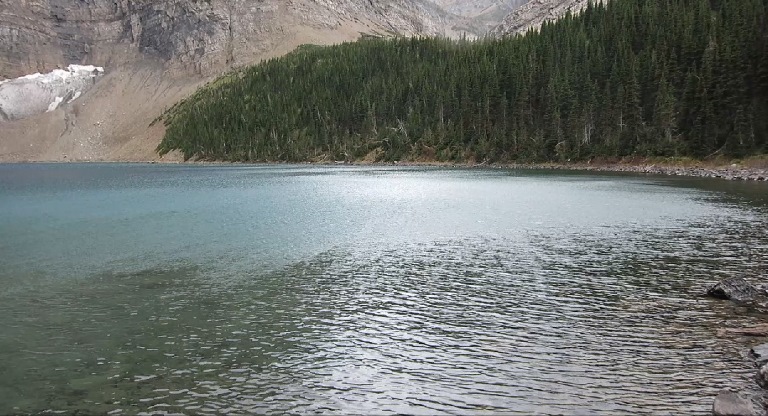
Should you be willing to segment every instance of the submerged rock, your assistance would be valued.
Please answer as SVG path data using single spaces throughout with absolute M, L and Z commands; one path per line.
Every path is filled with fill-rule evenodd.
M 707 295 L 720 299 L 735 300 L 733 301 L 746 302 L 753 301 L 761 296 L 761 292 L 743 278 L 739 277 L 733 277 L 722 280 L 707 290 Z
M 718 416 L 756 416 L 762 414 L 755 407 L 751 401 L 737 393 L 726 391 L 722 391 L 716 398 L 713 405 L 713 415 Z
M 751 356 L 754 358 L 758 366 L 762 366 L 763 364 L 768 363 L 768 342 L 763 344 L 757 345 L 751 348 L 750 351 Z
M 762 364 L 759 369 L 756 375 L 756 380 L 759 385 L 764 388 L 768 388 L 768 364 Z

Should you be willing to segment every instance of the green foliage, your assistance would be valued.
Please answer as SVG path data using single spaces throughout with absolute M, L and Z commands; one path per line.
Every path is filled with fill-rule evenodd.
M 162 154 L 178 148 L 187 158 L 238 161 L 374 160 L 381 161 L 409 160 L 509 162 L 514 161 L 581 160 L 597 156 L 739 156 L 768 152 L 768 30 L 765 23 L 768 0 L 614 0 L 605 5 L 590 5 L 579 16 L 569 16 L 522 36 L 473 42 L 431 38 L 397 39 L 367 39 L 331 47 L 305 46 L 290 54 L 228 75 L 206 86 L 166 113 L 167 134 L 157 150 Z

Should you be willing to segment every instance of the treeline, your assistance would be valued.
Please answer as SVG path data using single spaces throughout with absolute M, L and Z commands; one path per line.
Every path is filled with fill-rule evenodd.
M 613 0 L 604 5 L 591 5 L 577 16 L 569 16 L 522 36 L 471 42 L 432 38 L 380 40 L 368 39 L 331 47 L 306 46 L 288 55 L 228 75 L 208 85 L 166 113 L 167 134 L 157 150 L 162 154 L 178 148 L 187 158 L 240 161 L 372 160 L 380 161 L 413 160 L 506 162 L 511 161 L 582 160 L 593 157 L 656 156 L 740 156 L 768 152 L 768 29 L 766 25 L 767 0 Z

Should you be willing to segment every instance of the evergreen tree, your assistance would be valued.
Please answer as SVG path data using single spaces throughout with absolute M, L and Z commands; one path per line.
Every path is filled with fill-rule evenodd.
M 768 151 L 768 31 L 766 15 L 768 0 L 613 0 L 607 3 L 591 4 L 579 15 L 568 15 L 521 36 L 474 41 L 427 38 L 367 39 L 331 47 L 302 46 L 291 54 L 228 74 L 198 91 L 165 113 L 166 134 L 157 151 L 181 150 L 187 158 L 240 161 L 372 160 L 510 161 L 581 160 L 593 157 L 746 155 Z

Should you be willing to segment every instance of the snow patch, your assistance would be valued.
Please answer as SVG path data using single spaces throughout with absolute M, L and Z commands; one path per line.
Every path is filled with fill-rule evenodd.
M 37 73 L 24 76 L 17 78 L 18 79 L 34 81 L 38 81 L 46 84 L 50 83 L 65 82 L 71 78 L 86 77 L 90 77 L 92 78 L 104 72 L 104 68 L 91 65 L 77 65 L 73 64 L 64 69 L 57 69 L 45 74 Z
M 82 92 L 80 91 L 76 91 L 72 98 L 68 100 L 68 103 L 70 103 L 79 98 Z
M 7 120 L 16 120 L 39 114 L 56 110 L 64 102 L 69 103 L 73 102 L 94 85 L 100 76 L 104 74 L 104 68 L 91 65 L 78 65 L 72 64 L 63 69 L 57 69 L 44 74 L 38 73 L 27 75 L 13 79 L 0 81 L 0 110 Z
M 56 97 L 54 101 L 55 102 L 50 103 L 46 112 L 50 112 L 55 110 L 63 100 L 63 97 Z

